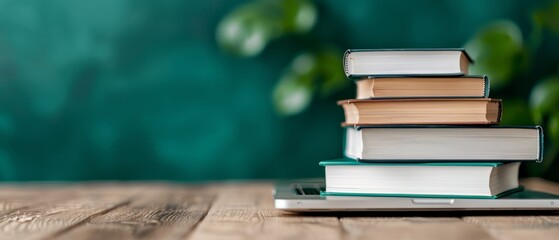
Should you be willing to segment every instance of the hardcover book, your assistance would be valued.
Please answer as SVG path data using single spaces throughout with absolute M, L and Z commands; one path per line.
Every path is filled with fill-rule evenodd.
M 438 197 L 461 198 L 496 198 L 519 189 L 518 178 L 519 163 L 437 163 L 402 163 L 396 164 L 362 163 L 340 159 L 341 160 L 323 161 L 319 164 L 325 167 L 325 173 L 326 191 L 321 194 L 326 195 L 376 196 L 406 197 Z
M 400 98 L 398 99 L 381 99 L 359 100 L 355 99 L 338 101 L 338 105 L 343 107 L 345 115 L 345 122 L 341 125 L 350 126 L 388 124 L 499 124 L 501 117 L 501 100 L 497 99 L 480 98 Z
M 489 79 L 485 76 L 444 77 L 395 77 L 386 76 L 384 77 L 374 77 L 359 79 L 356 81 L 357 89 L 357 99 L 382 98 L 416 98 L 439 97 L 468 97 L 487 98 L 489 94 Z
M 541 163 L 543 155 L 543 131 L 540 126 L 528 127 L 502 127 L 496 126 L 488 127 L 458 126 L 419 126 L 414 126 L 352 127 L 346 128 L 345 150 L 344 152 L 346 157 L 365 162 L 481 162 L 533 161 Z
M 385 75 L 400 76 L 439 76 L 443 75 L 447 76 L 451 75 L 458 76 L 468 74 L 468 65 L 473 62 L 464 49 L 457 49 L 449 48 L 447 49 L 351 49 L 347 50 L 344 56 L 343 63 L 345 74 L 350 78 L 359 78 L 371 76 L 381 76 Z

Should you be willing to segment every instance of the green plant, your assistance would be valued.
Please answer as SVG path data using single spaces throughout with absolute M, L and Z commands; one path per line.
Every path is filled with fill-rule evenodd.
M 307 0 L 272 0 L 268 1 L 253 1 L 239 7 L 226 16 L 219 24 L 216 34 L 219 45 L 225 50 L 242 57 L 251 57 L 259 54 L 274 41 L 288 37 L 297 36 L 301 39 L 316 39 L 312 30 L 316 24 L 318 17 L 317 10 L 314 2 Z M 348 82 L 345 78 L 341 66 L 341 51 L 334 44 L 322 42 L 313 45 L 298 42 L 294 43 L 298 45 L 299 50 L 293 53 L 291 64 L 287 66 L 283 74 L 279 77 L 273 92 L 272 101 L 277 113 L 284 115 L 291 115 L 300 113 L 308 107 L 315 96 L 327 96 L 347 86 Z
M 538 60 L 536 56 L 542 45 L 543 40 L 547 34 L 559 34 L 559 1 L 554 1 L 550 6 L 534 11 L 532 15 L 532 27 L 527 39 L 523 39 L 523 35 L 516 23 L 506 20 L 493 22 L 484 27 L 467 42 L 465 47 L 475 60 L 476 64 L 472 65 L 470 74 L 486 74 L 490 77 L 492 92 L 513 94 L 505 94 L 512 98 L 504 100 L 504 111 L 503 124 L 507 125 L 526 124 L 538 124 L 543 126 L 546 134 L 545 160 L 543 165 L 529 165 L 528 170 L 529 175 L 541 175 L 546 172 L 558 157 L 559 143 L 559 71 L 545 72 L 544 77 L 535 81 L 534 76 L 542 75 L 535 69 Z

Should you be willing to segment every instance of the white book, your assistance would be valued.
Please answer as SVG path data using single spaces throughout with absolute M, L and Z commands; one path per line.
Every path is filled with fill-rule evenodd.
M 345 160 L 322 161 L 320 165 L 325 166 L 326 195 L 362 195 L 385 196 L 397 196 L 420 195 L 419 197 L 477 197 L 494 198 L 503 193 L 519 187 L 518 178 L 519 162 L 509 163 L 402 163 L 395 164 L 377 163 L 362 163 Z
M 410 162 L 441 162 L 448 161 L 452 162 L 471 161 L 483 162 L 530 161 L 541 162 L 543 153 L 543 130 L 540 126 L 530 127 L 475 127 L 469 126 L 465 127 L 455 126 L 404 126 L 362 127 L 346 127 L 345 156 L 362 161 L 385 162 L 405 161 Z
M 351 78 L 355 78 L 371 76 L 393 75 L 400 76 L 417 76 L 424 75 L 431 76 L 442 75 L 446 76 L 453 75 L 464 75 L 468 73 L 468 66 L 472 61 L 464 49 L 380 49 L 376 50 L 362 49 L 348 49 L 344 56 L 344 69 L 347 76 Z

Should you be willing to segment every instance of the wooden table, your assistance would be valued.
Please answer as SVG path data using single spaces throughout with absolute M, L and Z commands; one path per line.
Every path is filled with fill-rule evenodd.
M 133 239 L 137 238 L 152 239 L 397 239 L 529 239 L 533 240 L 550 239 L 559 239 L 559 216 L 555 213 L 535 213 L 528 215 L 514 215 L 517 213 L 495 213 L 473 216 L 457 216 L 452 213 L 440 214 L 421 214 L 413 213 L 399 214 L 381 213 L 301 215 L 274 210 L 271 183 L 219 183 L 199 185 L 189 185 L 159 182 L 139 183 L 108 182 L 103 183 L 45 184 L 0 184 L 0 239 Z M 559 193 L 559 185 L 538 179 L 526 179 L 524 185 L 533 189 Z

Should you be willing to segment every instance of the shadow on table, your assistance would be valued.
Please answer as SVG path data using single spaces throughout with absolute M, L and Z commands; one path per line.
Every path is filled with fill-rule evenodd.
M 285 212 L 286 215 L 303 216 L 313 216 L 336 217 L 428 217 L 438 218 L 441 217 L 455 217 L 478 216 L 505 216 L 509 217 L 520 216 L 559 216 L 559 211 L 540 211 L 528 210 L 524 211 L 520 210 L 518 211 L 417 211 L 395 212 L 305 212 L 295 213 Z

